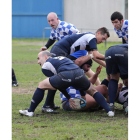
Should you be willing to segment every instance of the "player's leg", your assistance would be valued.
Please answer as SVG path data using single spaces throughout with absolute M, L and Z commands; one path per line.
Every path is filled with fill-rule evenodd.
M 54 109 L 57 109 L 61 107 L 54 104 L 54 99 L 56 91 L 54 90 L 48 90 L 47 96 L 44 104 L 42 108 L 42 111 L 45 112 L 50 112 L 50 110 L 56 113 L 58 111 L 54 111 Z M 50 52 L 56 54 L 56 56 L 67 56 L 67 53 L 65 52 L 57 46 L 54 45 L 51 50 Z
M 95 73 L 90 69 L 89 71 L 85 73 L 89 78 L 93 76 Z M 101 83 L 99 78 L 98 77 L 95 83 L 96 86 L 100 85 Z
M 54 87 L 52 87 L 49 81 L 49 78 L 46 79 L 40 82 L 36 90 L 35 91 L 33 96 L 31 102 L 30 106 L 28 110 L 19 110 L 19 113 L 23 115 L 29 116 L 33 116 L 34 112 L 36 108 L 43 99 L 45 90 L 49 89 L 56 90 Z
M 109 116 L 114 116 L 114 114 L 110 109 L 103 95 L 94 88 L 92 84 L 91 84 L 89 88 L 86 92 L 92 96 L 99 105 L 103 108 L 104 108 L 108 115 Z
M 18 87 L 18 84 L 15 73 L 13 67 L 12 69 L 12 86 L 16 87 L 17 85 Z
M 108 114 L 108 116 L 114 116 L 114 113 L 112 112 L 107 104 L 106 100 L 105 99 L 101 93 L 97 91 L 89 81 L 85 75 L 84 74 L 81 78 L 77 79 L 74 85 L 72 86 L 75 87 L 77 90 L 79 87 L 79 90 L 85 90 L 86 92 L 87 93 L 91 95 L 101 107 L 105 109 L 105 110 Z M 79 86 L 78 84 L 79 82 Z
M 115 100 L 116 98 L 118 87 L 118 83 L 120 75 L 120 73 L 116 73 L 118 74 L 110 74 L 111 79 L 110 80 L 108 86 L 109 100 L 109 105 L 113 107 L 114 105 Z

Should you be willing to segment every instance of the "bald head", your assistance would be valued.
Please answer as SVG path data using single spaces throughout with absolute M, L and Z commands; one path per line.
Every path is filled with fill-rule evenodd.
M 47 19 L 50 26 L 54 29 L 56 29 L 59 23 L 59 18 L 58 18 L 56 13 L 52 12 L 48 14 Z
M 48 14 L 47 19 L 51 17 L 56 18 L 57 18 L 57 14 L 53 12 L 52 12 Z
M 41 51 L 38 55 L 37 60 L 38 58 L 38 65 L 39 63 L 42 67 L 43 65 L 46 61 L 47 59 L 53 55 L 53 53 L 50 53 L 50 52 L 46 50 L 47 51 Z

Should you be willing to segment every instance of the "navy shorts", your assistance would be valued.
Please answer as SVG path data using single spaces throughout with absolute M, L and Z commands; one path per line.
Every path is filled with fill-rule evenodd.
M 59 73 L 58 74 L 53 76 L 49 78 L 50 82 L 50 83 L 54 88 L 59 89 L 66 89 L 71 86 L 73 86 L 75 89 L 84 91 L 88 90 L 89 86 L 90 88 L 90 83 L 86 76 L 85 75 L 83 70 L 79 68 L 77 69 L 68 71 L 64 71 Z
M 60 46 L 55 45 L 51 48 L 50 53 L 53 53 L 57 55 L 55 56 L 63 56 L 67 57 L 69 55 L 64 51 L 59 47 Z
M 109 48 L 105 53 L 106 70 L 106 71 L 108 75 L 111 74 L 115 74 L 120 73 L 120 77 L 123 79 L 128 79 L 128 49 L 124 47 L 118 46 L 113 46 Z

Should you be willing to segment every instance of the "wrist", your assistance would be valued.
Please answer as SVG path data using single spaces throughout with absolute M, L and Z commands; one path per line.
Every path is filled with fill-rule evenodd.
M 89 54 L 89 55 L 91 58 L 92 59 L 93 58 L 93 54 Z

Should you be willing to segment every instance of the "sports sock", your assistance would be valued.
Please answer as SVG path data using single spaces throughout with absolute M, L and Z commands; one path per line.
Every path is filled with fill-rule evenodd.
M 101 83 L 101 85 L 106 85 L 108 88 L 108 84 L 110 82 L 106 79 L 104 79 Z
M 12 67 L 12 81 L 17 81 L 14 70 Z
M 57 90 L 48 90 L 48 92 L 45 103 L 43 106 L 44 107 L 49 106 L 53 106 L 54 104 L 54 98 L 56 91 Z
M 116 97 L 118 86 L 118 81 L 114 79 L 111 79 L 109 82 L 108 88 L 109 96 L 109 104 L 114 104 Z
M 34 112 L 34 111 L 38 105 L 42 100 L 44 96 L 44 92 L 45 92 L 43 89 L 37 88 L 33 96 L 31 101 L 30 108 L 27 110 L 30 112 Z
M 93 96 L 93 97 L 98 104 L 103 108 L 104 108 L 107 113 L 110 111 L 111 111 L 105 99 L 101 93 L 100 92 L 96 92 Z

